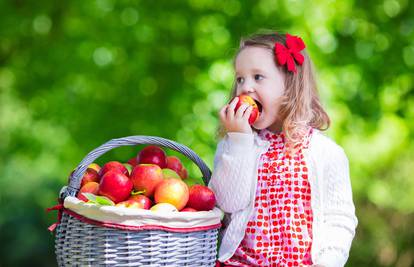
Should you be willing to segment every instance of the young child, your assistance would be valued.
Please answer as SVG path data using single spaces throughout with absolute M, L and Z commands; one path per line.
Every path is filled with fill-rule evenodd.
M 342 266 L 346 263 L 357 223 L 353 201 L 349 173 L 348 161 L 343 149 L 320 132 L 329 128 L 330 121 L 319 100 L 311 61 L 305 49 L 305 45 L 299 37 L 278 33 L 255 35 L 242 41 L 234 61 L 235 81 L 232 93 L 233 100 L 222 108 L 219 113 L 224 137 L 218 144 L 214 162 L 214 170 L 209 186 L 215 191 L 219 207 L 226 213 L 225 227 L 221 235 L 218 264 L 222 266 Z M 253 107 L 245 104 L 234 110 L 240 94 L 248 95 L 253 98 L 259 106 L 260 114 L 257 120 L 250 126 L 248 122 Z

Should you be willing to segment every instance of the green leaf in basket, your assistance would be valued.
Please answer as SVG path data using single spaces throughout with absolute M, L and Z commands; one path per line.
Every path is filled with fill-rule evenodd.
M 97 196 L 93 194 L 89 193 L 82 193 L 88 200 L 89 201 L 86 203 L 90 203 L 100 205 L 104 205 L 113 206 L 116 204 L 108 198 L 104 196 Z
M 97 196 L 91 193 L 81 193 L 88 199 L 88 203 L 96 203 L 96 198 Z
M 104 196 L 96 196 L 96 200 L 97 204 L 110 206 L 114 206 L 116 204 L 113 201 L 108 198 Z
M 131 193 L 131 195 L 137 195 L 144 194 L 146 190 L 138 191 L 133 190 Z

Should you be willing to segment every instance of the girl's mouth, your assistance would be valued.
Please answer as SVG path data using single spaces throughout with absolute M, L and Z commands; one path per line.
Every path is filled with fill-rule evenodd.
M 255 100 L 256 103 L 259 111 L 261 113 L 263 108 L 261 103 L 259 101 Z

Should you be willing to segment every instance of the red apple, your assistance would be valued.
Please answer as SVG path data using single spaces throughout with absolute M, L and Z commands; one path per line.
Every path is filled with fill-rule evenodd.
M 209 188 L 206 186 L 196 184 L 196 185 L 191 186 L 189 190 L 189 199 L 187 205 L 187 206 L 195 209 L 199 211 L 205 211 L 212 210 L 216 204 L 216 200 L 214 192 Z
M 235 108 L 235 111 L 237 111 L 240 106 L 245 103 L 246 103 L 253 107 L 253 109 L 249 117 L 248 121 L 250 125 L 251 125 L 256 121 L 260 114 L 258 106 L 254 99 L 247 95 L 243 95 L 243 94 L 238 96 L 239 98 Z
M 109 162 L 108 162 L 100 169 L 99 174 L 101 177 L 107 173 L 107 172 L 111 170 L 115 170 L 127 175 L 128 175 L 128 171 L 126 167 L 121 163 L 117 161 L 111 161 Z
M 110 170 L 104 174 L 102 178 L 99 186 L 99 190 L 98 194 L 110 198 L 113 202 L 117 203 L 126 200 L 130 195 L 133 187 L 133 183 L 126 175 L 122 173 L 118 170 Z
M 180 212 L 197 212 L 197 210 L 193 208 L 187 207 L 183 208 Z
M 86 183 L 91 182 L 95 182 L 99 183 L 100 179 L 100 177 L 98 173 L 95 169 L 89 168 L 88 167 L 84 174 L 82 178 L 81 185 L 82 188 Z
M 88 169 L 89 168 L 96 170 L 99 174 L 99 172 L 101 168 L 97 163 L 90 163 L 92 164 L 88 165 Z
M 137 156 L 137 163 L 140 164 L 155 164 L 159 166 L 161 168 L 166 168 L 167 164 L 166 159 L 166 154 L 163 149 L 157 146 L 147 146 L 140 151 Z
M 99 188 L 99 184 L 96 182 L 89 182 L 82 186 L 77 195 L 78 199 L 82 200 L 82 201 L 86 202 L 89 200 L 82 194 L 85 193 L 91 193 L 95 195 L 99 194 L 98 193 Z
M 154 199 L 156 203 L 168 203 L 173 205 L 179 210 L 185 207 L 188 201 L 189 197 L 189 190 L 186 184 L 182 180 L 176 179 L 165 179 L 156 187 L 154 195 Z
M 136 156 L 134 157 L 129 159 L 127 162 L 128 163 L 133 167 L 134 167 L 138 164 L 137 161 L 137 157 Z
M 121 206 L 129 208 L 133 208 L 146 209 L 146 210 L 150 209 L 152 205 L 152 201 L 147 197 L 143 195 L 132 195 L 134 196 L 130 196 L 127 200 L 117 203 L 116 206 Z
M 162 169 L 158 165 L 152 164 L 139 164 L 134 167 L 131 174 L 131 180 L 134 186 L 134 189 L 138 191 L 145 191 L 144 195 L 148 197 L 152 197 L 154 193 L 156 186 L 163 180 L 163 176 Z
M 181 169 L 182 171 L 183 166 L 179 158 L 175 156 L 167 156 L 166 159 L 167 164 L 166 168 L 170 169 L 176 172 L 176 173 L 180 173 Z
M 188 175 L 188 174 L 187 170 L 184 166 L 179 173 L 178 173 L 182 180 L 183 179 L 187 179 Z

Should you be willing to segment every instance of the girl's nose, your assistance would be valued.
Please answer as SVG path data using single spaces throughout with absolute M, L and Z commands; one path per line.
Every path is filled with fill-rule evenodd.
M 243 92 L 241 93 L 250 93 L 254 92 L 254 87 L 250 84 L 246 82 L 242 85 L 241 91 Z

